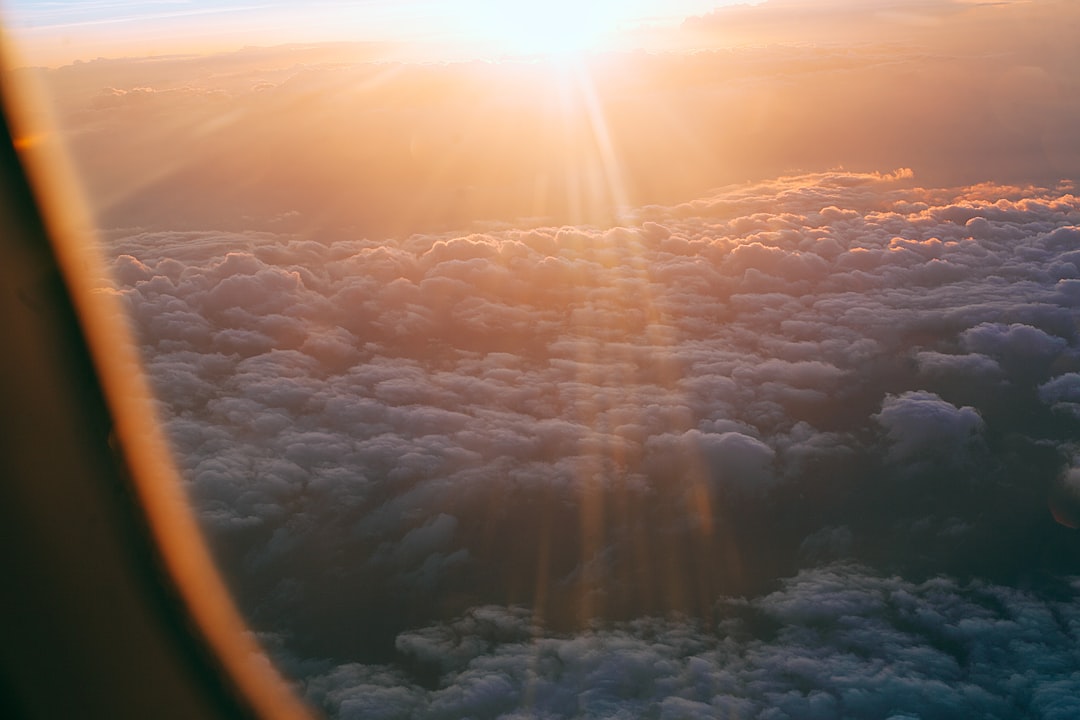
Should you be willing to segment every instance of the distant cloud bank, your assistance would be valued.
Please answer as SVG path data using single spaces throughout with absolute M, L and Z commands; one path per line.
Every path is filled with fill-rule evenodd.
M 689 203 L 647 206 L 628 227 L 545 227 L 470 234 L 419 234 L 378 242 L 347 236 L 317 241 L 281 232 L 118 232 L 109 241 L 117 291 L 130 310 L 189 491 L 240 603 L 309 699 L 339 717 L 875 717 L 1070 717 L 1078 711 L 1078 541 L 1068 519 L 1080 517 L 1077 446 L 1080 429 L 1080 204 L 1071 185 L 922 188 L 907 170 L 881 174 L 833 171 L 726 188 Z
M 1080 177 L 1080 45 L 1075 40 L 1080 5 L 1072 0 L 1002 3 L 907 0 L 816 2 L 775 1 L 722 7 L 673 33 L 701 36 L 701 52 L 606 52 L 569 65 L 524 62 L 407 63 L 385 46 L 357 43 L 251 47 L 231 53 L 95 60 L 54 69 L 22 70 L 49 87 L 64 140 L 72 153 L 102 227 L 170 231 L 228 230 L 302 234 L 325 241 L 346 237 L 380 239 L 469 228 L 581 225 L 604 227 L 627 222 L 627 211 L 647 205 L 670 206 L 722 186 L 838 166 L 859 172 L 909 166 L 927 186 L 949 187 L 985 181 L 1053 186 L 1061 177 Z

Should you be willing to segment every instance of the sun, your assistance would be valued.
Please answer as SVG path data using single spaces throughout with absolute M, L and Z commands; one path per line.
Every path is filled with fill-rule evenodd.
M 521 56 L 565 56 L 601 49 L 631 18 L 630 9 L 635 3 L 615 0 L 473 0 L 460 4 L 458 18 L 464 42 L 480 43 L 500 55 Z

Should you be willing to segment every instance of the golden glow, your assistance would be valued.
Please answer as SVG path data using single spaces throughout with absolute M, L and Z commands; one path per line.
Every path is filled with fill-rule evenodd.
M 14 138 L 13 141 L 15 148 L 20 151 L 26 151 L 38 145 L 46 140 L 47 136 L 44 132 L 32 132 Z
M 490 48 L 497 54 L 520 56 L 564 56 L 602 48 L 631 17 L 634 3 L 619 3 L 608 0 L 585 2 L 578 0 L 532 0 L 510 3 L 487 0 L 475 0 L 462 4 L 458 16 L 464 42 L 475 41 Z

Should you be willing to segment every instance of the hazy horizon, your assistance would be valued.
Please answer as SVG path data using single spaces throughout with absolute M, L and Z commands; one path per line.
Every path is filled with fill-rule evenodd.
M 426 61 L 484 59 L 592 49 L 629 49 L 648 45 L 647 36 L 668 34 L 682 23 L 728 5 L 757 4 L 761 0 L 599 0 L 587 4 L 554 0 L 543 2 L 518 2 L 511 6 L 489 0 L 427 0 L 294 3 L 276 1 L 264 3 L 168 1 L 149 3 L 125 2 L 43 2 L 36 0 L 8 0 L 3 7 L 9 34 L 20 47 L 27 64 L 57 66 L 99 58 L 226 52 L 248 46 L 269 46 L 294 43 L 371 42 L 394 45 L 401 58 Z

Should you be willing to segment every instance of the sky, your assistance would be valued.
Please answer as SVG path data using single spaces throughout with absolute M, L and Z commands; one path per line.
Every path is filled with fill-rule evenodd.
M 137 55 L 232 49 L 245 45 L 330 41 L 407 43 L 433 47 L 414 52 L 427 57 L 494 56 L 575 49 L 611 40 L 613 35 L 643 27 L 668 27 L 692 15 L 701 15 L 725 3 L 712 0 L 680 0 L 664 2 L 653 0 L 602 0 L 586 3 L 558 0 L 505 3 L 492 0 L 407 0 L 396 2 L 357 0 L 346 2 L 208 2 L 201 0 L 164 0 L 146 3 L 85 0 L 70 2 L 39 2 L 27 0 L 8 0 L 1 5 L 9 32 L 32 46 L 27 63 L 60 64 L 102 56 Z
M 956 718 L 1074 718 L 1080 713 L 1080 143 L 1080 5 L 1073 2 L 962 3 L 939 0 L 772 0 L 758 5 L 694 8 L 686 21 L 648 31 L 653 50 L 423 63 L 371 46 L 304 43 L 165 57 L 119 56 L 14 73 L 49 90 L 56 125 L 42 134 L 63 144 L 83 178 L 106 268 L 98 285 L 127 311 L 195 512 L 241 610 L 302 698 L 330 718 Z

